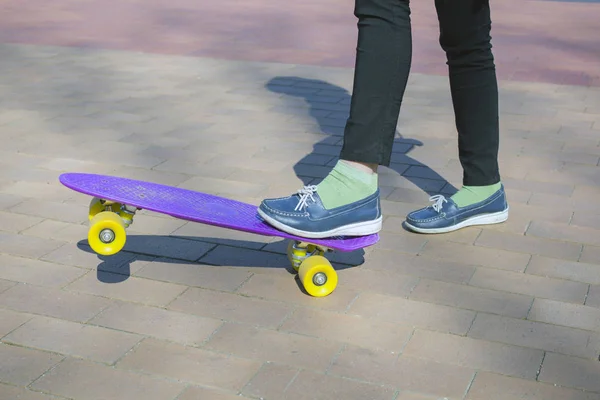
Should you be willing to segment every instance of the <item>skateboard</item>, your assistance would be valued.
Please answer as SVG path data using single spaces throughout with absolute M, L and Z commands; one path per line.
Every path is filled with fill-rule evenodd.
M 88 243 L 97 254 L 106 256 L 116 254 L 126 245 L 126 230 L 132 223 L 136 211 L 146 210 L 171 216 L 176 218 L 259 235 L 288 239 L 287 256 L 299 279 L 308 294 L 315 297 L 325 297 L 335 290 L 338 280 L 336 272 L 324 254 L 333 251 L 349 252 L 368 247 L 377 243 L 379 239 L 379 234 L 356 237 L 335 237 L 323 239 L 308 239 L 286 233 L 271 226 L 258 215 L 256 206 L 223 197 L 166 185 L 119 177 L 81 173 L 65 173 L 59 176 L 60 182 L 68 188 L 93 197 L 89 206 L 89 218 Z

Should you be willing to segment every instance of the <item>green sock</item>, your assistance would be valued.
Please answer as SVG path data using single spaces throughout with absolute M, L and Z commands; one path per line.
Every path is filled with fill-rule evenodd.
M 365 198 L 376 192 L 378 188 L 378 174 L 358 168 L 343 160 L 339 160 L 334 168 L 326 178 L 321 183 L 317 185 L 317 191 L 326 209 L 331 209 L 350 204 Z
M 451 198 L 459 207 L 463 207 L 478 203 L 488 198 L 501 188 L 501 182 L 493 185 L 485 186 L 463 186 L 458 192 L 454 194 Z

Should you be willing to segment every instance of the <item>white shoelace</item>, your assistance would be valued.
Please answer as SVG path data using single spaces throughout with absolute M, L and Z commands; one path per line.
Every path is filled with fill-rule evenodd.
M 313 194 L 317 191 L 317 187 L 316 185 L 312 185 L 310 186 L 306 186 L 302 189 L 298 190 L 298 194 L 300 195 L 300 199 L 298 204 L 295 208 L 295 212 L 296 211 L 302 210 L 307 207 L 309 198 L 314 202 L 315 201 L 316 201 L 313 196 Z
M 439 213 L 440 212 L 442 208 L 444 203 L 448 201 L 447 200 L 444 195 L 434 195 L 429 198 L 430 202 L 431 201 L 435 203 L 431 206 L 435 211 Z

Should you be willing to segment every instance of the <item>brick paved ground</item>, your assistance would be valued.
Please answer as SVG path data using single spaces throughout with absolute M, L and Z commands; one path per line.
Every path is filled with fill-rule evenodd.
M 587 62 L 577 86 L 560 85 L 568 74 L 543 74 L 549 63 L 532 63 L 530 83 L 508 76 L 501 81 L 502 133 L 501 163 L 512 211 L 508 223 L 432 237 L 407 233 L 399 226 L 406 212 L 426 204 L 429 193 L 451 193 L 461 178 L 447 80 L 422 64 L 411 78 L 400 121 L 393 166 L 380 171 L 386 218 L 380 244 L 363 252 L 333 256 L 341 280 L 331 297 L 316 299 L 304 295 L 287 269 L 283 241 L 227 231 L 142 212 L 131 227 L 125 251 L 110 258 L 94 256 L 86 242 L 88 198 L 62 187 L 56 179 L 64 171 L 97 172 L 150 180 L 232 197 L 257 204 L 263 197 L 286 194 L 325 175 L 339 150 L 352 81 L 351 68 L 315 61 L 313 66 L 241 59 L 218 60 L 210 53 L 187 57 L 151 49 L 135 54 L 131 45 L 115 50 L 69 46 L 57 39 L 43 45 L 29 25 L 51 32 L 42 12 L 20 15 L 7 0 L 0 7 L 12 12 L 12 34 L 20 43 L 0 46 L 0 399 L 229 400 L 237 399 L 538 400 L 600 400 L 600 132 L 600 94 L 596 52 L 576 48 Z M 548 17 L 588 10 L 582 20 L 598 20 L 599 8 L 592 4 L 523 2 L 525 11 L 541 6 Z M 421 16 L 421 39 L 434 37 L 431 21 Z M 53 13 L 77 20 L 73 1 Z M 573 51 L 573 46 L 555 47 L 547 43 L 539 52 Z M 569 40 L 577 44 L 577 33 L 568 32 Z

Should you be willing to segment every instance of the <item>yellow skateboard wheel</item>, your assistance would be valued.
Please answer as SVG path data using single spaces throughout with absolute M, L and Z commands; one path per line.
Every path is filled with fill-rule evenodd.
M 118 253 L 124 246 L 126 242 L 125 224 L 119 215 L 115 213 L 107 211 L 102 211 L 93 217 L 90 223 L 90 228 L 88 232 L 88 242 L 91 248 L 97 253 L 101 255 L 112 255 Z
M 91 201 L 89 207 L 89 220 L 91 221 L 97 214 L 105 210 L 105 206 L 101 201 L 101 199 L 94 197 Z
M 336 288 L 338 280 L 337 274 L 329 261 L 325 257 L 318 255 L 309 257 L 303 261 L 298 270 L 298 277 L 304 288 L 308 294 L 314 297 L 324 297 L 332 293 Z

